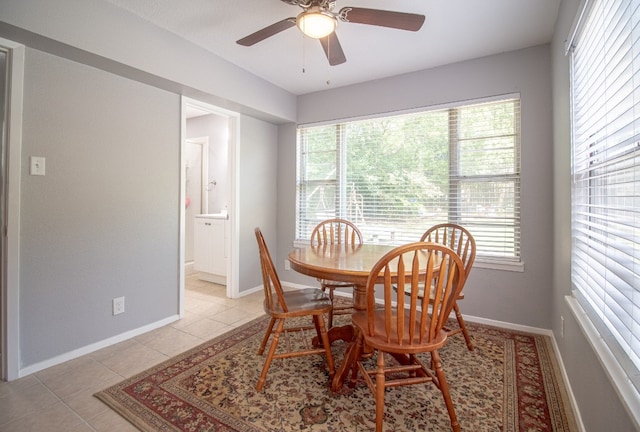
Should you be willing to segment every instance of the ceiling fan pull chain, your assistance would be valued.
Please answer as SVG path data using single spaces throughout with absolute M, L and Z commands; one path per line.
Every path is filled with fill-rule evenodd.
M 307 39 L 303 33 L 301 33 L 302 41 L 302 72 L 303 74 L 306 73 L 306 39 Z
M 326 68 L 327 72 L 327 76 L 326 85 L 329 86 L 331 81 L 330 82 L 331 70 L 331 66 L 328 62 Z M 327 56 L 331 51 L 331 44 L 328 44 L 328 49 Z

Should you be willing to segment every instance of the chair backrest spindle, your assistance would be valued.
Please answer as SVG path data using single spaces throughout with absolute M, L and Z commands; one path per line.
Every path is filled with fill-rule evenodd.
M 262 233 L 260 229 L 256 227 L 255 232 L 258 245 L 263 279 L 263 284 L 265 299 L 265 306 L 271 310 L 276 309 L 276 301 L 283 312 L 288 312 L 287 306 L 283 294 L 281 283 L 271 257 Z
M 474 262 L 476 253 L 476 244 L 473 235 L 465 228 L 459 225 L 451 223 L 442 223 L 434 226 L 428 229 L 423 235 L 420 241 L 443 244 L 454 250 L 461 259 L 464 265 L 465 271 L 465 278 L 468 277 Z
M 310 242 L 311 246 L 320 245 L 340 245 L 351 246 L 363 243 L 363 238 L 361 233 L 357 227 L 351 222 L 347 220 L 338 218 L 324 220 L 316 226 L 312 232 Z
M 465 276 L 465 270 L 463 262 L 454 250 L 445 245 L 437 243 L 417 242 L 395 248 L 378 261 L 372 270 L 367 282 L 367 310 L 369 335 L 384 332 L 387 343 L 408 347 L 429 342 L 438 337 L 447 319 L 453 308 L 454 302 L 462 289 Z M 375 287 L 380 284 L 383 286 L 384 323 L 375 320 L 374 312 L 378 306 L 375 301 Z M 434 298 L 417 295 L 430 287 L 432 283 L 436 287 Z M 409 305 L 405 303 L 405 293 L 409 293 Z M 395 305 L 393 294 L 397 289 L 398 295 Z M 431 301 L 432 308 L 428 309 Z

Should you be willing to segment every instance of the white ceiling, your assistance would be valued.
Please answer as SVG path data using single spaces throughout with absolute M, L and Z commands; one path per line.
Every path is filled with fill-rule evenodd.
M 239 46 L 235 41 L 280 20 L 297 15 L 302 9 L 279 0 L 103 0 L 129 11 L 198 45 L 240 67 L 294 94 L 298 95 L 405 73 L 551 42 L 560 0 L 338 0 L 334 12 L 346 6 L 372 8 L 422 14 L 426 16 L 425 24 L 419 32 L 412 32 L 359 24 L 339 22 L 336 31 L 348 62 L 337 66 L 329 66 L 319 41 L 302 37 L 301 33 L 295 26 L 251 47 Z

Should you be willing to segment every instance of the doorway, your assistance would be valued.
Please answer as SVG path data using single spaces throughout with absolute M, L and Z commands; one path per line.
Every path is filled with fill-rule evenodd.
M 237 248 L 238 237 L 236 233 L 237 222 L 235 165 L 237 159 L 239 114 L 196 100 L 183 97 L 182 104 L 181 197 L 180 202 L 185 204 L 181 206 L 181 260 L 182 266 L 180 274 L 180 315 L 184 317 L 184 283 L 186 275 L 191 271 L 193 252 L 193 217 L 197 214 L 227 212 L 228 216 L 230 246 L 228 250 L 226 290 L 227 298 L 237 298 L 239 293 L 237 272 L 238 266 Z M 198 196 L 195 202 L 193 196 Z
M 20 227 L 19 220 L 22 119 L 23 93 L 25 46 L 0 38 L 0 52 L 2 56 L 0 67 L 0 114 L 2 121 L 0 128 L 0 141 L 2 162 L 0 175 L 1 227 L 3 232 L 0 251 L 0 379 L 10 381 L 20 377 L 19 291 L 20 279 L 20 244 L 19 239 Z
M 6 225 L 6 195 L 5 191 L 6 185 L 6 157 L 7 153 L 6 148 L 6 132 L 5 130 L 8 118 L 7 105 L 7 83 L 8 51 L 0 49 L 0 117 L 2 120 L 0 124 L 0 219 L 3 230 Z M 6 301 L 4 293 L 6 266 L 6 247 L 4 237 L 3 238 L 0 253 L 2 265 L 0 267 L 0 280 L 2 280 L 3 289 L 0 298 L 0 322 L 2 322 L 2 342 L 0 345 L 0 358 L 2 358 L 2 377 L 4 380 L 5 360 L 5 339 L 6 339 L 4 322 L 5 318 Z

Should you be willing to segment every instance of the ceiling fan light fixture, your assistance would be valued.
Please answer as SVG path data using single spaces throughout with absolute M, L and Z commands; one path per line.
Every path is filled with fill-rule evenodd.
M 323 10 L 318 7 L 312 7 L 297 16 L 296 23 L 299 29 L 306 35 L 311 38 L 320 39 L 325 37 L 335 31 L 337 24 L 337 18 L 332 14 Z

